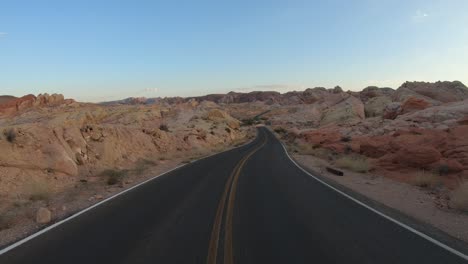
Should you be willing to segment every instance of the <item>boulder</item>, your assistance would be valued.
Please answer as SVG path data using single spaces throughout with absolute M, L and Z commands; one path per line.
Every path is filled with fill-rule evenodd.
M 52 218 L 52 215 L 50 210 L 44 207 L 40 207 L 42 208 L 39 208 L 36 214 L 36 222 L 40 224 L 46 224 L 50 222 Z
M 426 168 L 433 163 L 438 162 L 442 157 L 441 153 L 438 150 L 431 146 L 409 145 L 404 148 L 400 149 L 396 154 L 393 161 L 394 163 L 401 164 L 411 167 L 423 169 Z
M 389 143 L 392 139 L 393 138 L 387 135 L 386 135 L 384 136 L 379 136 L 370 138 L 368 137 L 362 137 L 364 138 L 357 139 L 360 143 L 360 154 L 373 158 L 378 158 L 382 157 L 387 154 L 390 150 L 389 151 L 390 145 Z

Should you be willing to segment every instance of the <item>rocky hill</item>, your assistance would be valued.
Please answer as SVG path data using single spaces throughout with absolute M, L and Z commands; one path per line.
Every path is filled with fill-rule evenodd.
M 12 100 L 16 99 L 16 97 L 7 95 L 1 95 L 0 98 L 0 104 L 2 104 Z

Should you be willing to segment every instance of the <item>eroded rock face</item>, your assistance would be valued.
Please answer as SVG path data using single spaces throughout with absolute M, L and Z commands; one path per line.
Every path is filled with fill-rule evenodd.
M 138 105 L 134 106 L 120 105 L 103 106 L 92 104 L 78 104 L 72 107 L 64 106 L 63 96 L 54 95 L 42 95 L 38 97 L 29 96 L 15 102 L 12 106 L 16 109 L 17 105 L 24 105 L 26 101 L 30 108 L 25 111 L 16 111 L 15 115 L 0 118 L 0 166 L 2 175 L 7 175 L 9 182 L 14 183 L 16 175 L 38 175 L 34 177 L 62 179 L 57 184 L 61 186 L 68 186 L 81 177 L 95 176 L 105 169 L 121 167 L 132 167 L 140 159 L 157 159 L 160 155 L 168 159 L 174 156 L 195 155 L 192 153 L 209 153 L 246 137 L 246 131 L 240 127 L 239 121 L 231 116 L 214 103 L 200 103 L 193 101 L 166 106 L 154 105 Z M 21 191 L 18 184 L 5 187 L 12 196 Z
M 304 132 L 300 135 L 305 141 L 305 142 L 309 143 L 313 146 L 320 146 L 325 144 L 329 144 L 337 142 L 339 142 L 342 137 L 341 133 L 339 131 L 336 127 L 329 127 L 331 128 L 313 130 Z
M 401 113 L 404 114 L 421 110 L 425 109 L 431 106 L 431 103 L 425 100 L 420 98 L 410 97 L 404 102 L 402 106 Z
M 320 124 L 323 125 L 332 124 L 337 124 L 350 123 L 361 120 L 365 118 L 364 107 L 363 103 L 358 99 L 352 96 L 348 96 L 350 97 L 345 98 L 340 102 L 330 107 L 324 111 Z
M 50 95 L 46 93 L 47 94 L 41 94 L 37 96 L 31 95 L 27 95 L 20 98 L 17 98 L 5 101 L 4 103 L 0 103 L 0 116 L 8 116 L 15 115 L 27 109 L 35 107 L 48 107 L 59 106 L 65 104 L 71 104 L 75 101 L 70 99 L 65 100 L 63 95 L 59 94 L 54 94 Z
M 434 83 L 420 82 L 406 82 L 398 89 L 394 95 L 394 100 L 402 102 L 406 100 L 411 97 L 422 99 L 434 105 L 442 103 L 454 102 L 463 100 L 468 99 L 468 89 L 463 83 L 456 81 L 452 82 L 438 82 Z
M 372 117 L 383 116 L 388 105 L 392 104 L 391 98 L 387 96 L 379 96 L 369 99 L 365 104 L 365 113 L 366 117 Z
M 402 111 L 401 103 L 395 102 L 394 102 L 385 106 L 385 108 L 383 111 L 383 118 L 386 119 L 394 119 L 403 112 Z

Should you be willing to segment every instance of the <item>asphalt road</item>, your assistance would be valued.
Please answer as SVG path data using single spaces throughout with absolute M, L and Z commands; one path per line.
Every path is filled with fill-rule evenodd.
M 289 159 L 281 145 L 267 129 L 261 128 L 256 139 L 248 145 L 195 162 L 164 175 L 104 203 L 0 255 L 0 264 L 15 263 L 184 263 L 334 263 L 468 263 L 463 258 L 379 215 L 325 186 L 301 170 Z

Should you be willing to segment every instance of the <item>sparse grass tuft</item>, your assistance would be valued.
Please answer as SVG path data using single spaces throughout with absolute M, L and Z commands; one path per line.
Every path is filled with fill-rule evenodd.
M 44 180 L 36 180 L 29 182 L 26 186 L 26 192 L 29 200 L 32 201 L 48 201 L 51 195 L 52 189 L 48 182 Z
M 411 178 L 409 182 L 412 185 L 425 188 L 433 188 L 441 184 L 441 182 L 440 178 L 436 175 L 432 173 L 424 171 L 420 171 L 420 172 Z
M 371 166 L 367 158 L 363 157 L 347 156 L 343 156 L 334 161 L 336 166 L 344 169 L 348 169 L 352 171 L 362 173 L 366 173 L 370 171 L 371 170 Z
M 114 185 L 122 182 L 125 177 L 126 177 L 128 172 L 125 170 L 118 170 L 108 169 L 101 172 L 101 176 L 103 176 L 107 177 L 107 184 L 110 185 Z
M 463 211 L 468 212 L 468 181 L 464 181 L 455 191 L 453 191 L 450 198 L 451 204 L 451 206 L 456 209 Z

